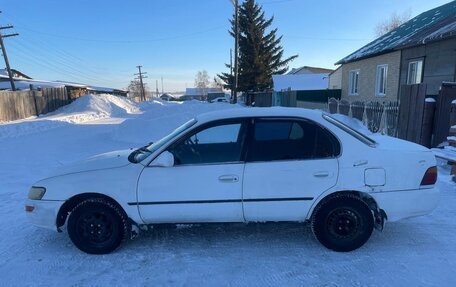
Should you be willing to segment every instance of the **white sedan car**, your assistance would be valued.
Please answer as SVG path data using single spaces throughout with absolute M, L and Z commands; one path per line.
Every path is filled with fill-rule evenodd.
M 437 174 L 435 157 L 427 148 L 394 138 L 376 135 L 368 137 L 320 111 L 292 108 L 245 108 L 204 114 L 192 119 L 159 141 L 136 150 L 117 151 L 96 156 L 60 170 L 58 174 L 35 183 L 29 193 L 25 208 L 29 220 L 35 225 L 59 231 L 66 224 L 71 241 L 82 251 L 95 254 L 109 253 L 144 225 L 179 223 L 279 222 L 283 221 L 310 222 L 315 237 L 327 248 L 337 251 L 350 251 L 361 247 L 370 237 L 374 227 L 382 230 L 386 221 L 394 221 L 430 213 L 438 205 L 439 193 L 435 185 Z

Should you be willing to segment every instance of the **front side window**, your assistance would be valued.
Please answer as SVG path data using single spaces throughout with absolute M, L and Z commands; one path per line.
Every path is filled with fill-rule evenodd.
M 135 163 L 141 162 L 143 160 L 169 142 L 172 138 L 176 137 L 191 127 L 196 124 L 197 120 L 196 119 L 192 119 L 182 125 L 169 134 L 158 141 L 154 143 L 151 143 L 141 148 L 137 149 L 130 154 L 129 159 L 130 162 Z
M 185 137 L 174 144 L 167 150 L 174 155 L 175 165 L 196 164 L 211 164 L 218 163 L 237 162 L 241 160 L 242 132 L 242 123 L 238 122 L 236 123 L 228 123 L 210 126 L 205 128 Z
M 379 65 L 378 67 L 377 65 L 376 84 L 376 95 L 379 96 L 384 96 L 386 95 L 387 81 L 387 75 L 388 65 Z
M 296 160 L 318 159 L 337 156 L 339 152 L 337 140 L 328 132 L 319 126 L 313 123 L 305 121 L 289 120 L 274 120 L 257 120 L 253 129 L 253 136 L 247 156 L 247 160 L 252 162 L 259 161 Z
M 358 95 L 359 77 L 360 70 L 353 70 L 349 72 L 349 95 Z
M 411 85 L 414 84 L 418 84 L 422 82 L 422 77 L 423 61 L 421 60 L 416 60 L 418 61 L 413 61 L 409 62 L 407 78 L 407 84 Z

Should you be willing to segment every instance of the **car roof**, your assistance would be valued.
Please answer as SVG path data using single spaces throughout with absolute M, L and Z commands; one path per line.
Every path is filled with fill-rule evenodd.
M 224 110 L 205 113 L 199 115 L 195 118 L 199 122 L 206 122 L 216 120 L 249 117 L 302 117 L 306 118 L 319 119 L 324 112 L 320 110 L 313 110 L 301 108 L 275 107 L 268 107 L 264 108 L 254 107 L 246 107 L 242 108 L 234 106 L 235 107 Z

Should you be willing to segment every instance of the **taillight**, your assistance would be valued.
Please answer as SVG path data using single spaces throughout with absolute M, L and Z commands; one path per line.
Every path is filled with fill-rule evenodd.
M 437 167 L 435 166 L 433 167 L 428 168 L 423 177 L 421 183 L 421 185 L 433 185 L 436 183 L 437 179 Z

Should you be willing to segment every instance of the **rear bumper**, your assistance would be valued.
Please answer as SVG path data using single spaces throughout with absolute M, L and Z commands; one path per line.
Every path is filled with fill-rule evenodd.
M 440 199 L 440 193 L 437 187 L 432 188 L 412 190 L 371 193 L 370 194 L 376 201 L 380 209 L 384 210 L 387 216 L 387 220 L 391 222 L 407 218 L 429 214 L 438 206 Z
M 26 211 L 26 215 L 28 220 L 33 224 L 37 226 L 57 231 L 56 222 L 57 215 L 61 207 L 65 201 L 59 201 L 37 200 L 26 200 L 26 210 L 34 209 L 30 211 Z

